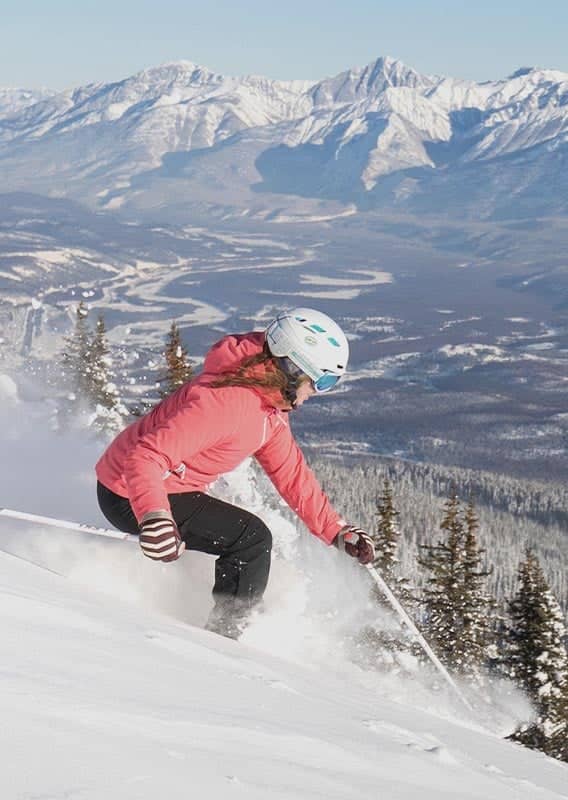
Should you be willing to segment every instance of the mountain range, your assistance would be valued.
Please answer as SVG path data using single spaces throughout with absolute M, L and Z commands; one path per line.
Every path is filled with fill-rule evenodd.
M 76 200 L 92 208 L 118 211 L 130 217 L 181 220 L 198 211 L 226 216 L 277 218 L 354 214 L 372 208 L 473 219 L 510 219 L 565 215 L 568 207 L 568 73 L 543 69 L 522 68 L 506 79 L 481 83 L 424 75 L 391 58 L 380 58 L 371 64 L 319 81 L 278 81 L 256 76 L 226 77 L 189 62 L 165 64 L 113 83 L 92 84 L 62 92 L 0 89 L 0 168 L 3 191 L 24 191 Z

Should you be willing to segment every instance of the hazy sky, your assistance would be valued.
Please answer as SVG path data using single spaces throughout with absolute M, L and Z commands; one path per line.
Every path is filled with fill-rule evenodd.
M 0 0 L 0 86 L 65 88 L 92 81 L 118 80 L 148 66 L 184 58 L 227 75 L 256 73 L 275 78 L 320 78 L 369 62 L 381 55 L 390 55 L 423 72 L 482 80 L 504 77 L 520 66 L 544 66 L 568 72 L 568 0 L 549 0 L 545 3 L 532 0 L 389 0 L 207 0 L 18 0 Z

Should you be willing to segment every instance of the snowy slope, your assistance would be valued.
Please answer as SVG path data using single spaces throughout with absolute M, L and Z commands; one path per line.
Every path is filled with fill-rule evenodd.
M 551 183 L 548 175 L 562 170 L 568 138 L 568 74 L 547 69 L 523 69 L 506 79 L 483 83 L 422 75 L 391 58 L 380 58 L 370 64 L 320 81 L 275 81 L 255 76 L 237 78 L 220 75 L 187 61 L 154 67 L 115 83 L 86 85 L 21 107 L 11 103 L 3 112 L 0 100 L 0 157 L 4 190 L 25 190 L 70 197 L 105 208 L 157 215 L 180 205 L 219 204 L 231 209 L 269 209 L 282 202 L 281 194 L 369 206 L 387 204 L 463 213 L 474 202 L 479 217 L 506 205 L 510 212 L 524 208 L 547 186 L 546 208 L 566 211 L 566 191 L 562 177 Z
M 0 649 L 2 706 L 0 796 L 12 800 L 84 798 L 88 800 L 154 800 L 157 794 L 173 799 L 186 797 L 311 800 L 316 798 L 422 800 L 456 799 L 513 800 L 566 798 L 568 767 L 501 739 L 528 710 L 518 699 L 487 705 L 478 698 L 473 718 L 441 689 L 431 689 L 431 676 L 414 671 L 404 678 L 354 666 L 348 634 L 373 614 L 360 567 L 294 527 L 271 498 L 258 493 L 246 466 L 217 488 L 224 496 L 264 515 L 275 533 L 275 557 L 264 615 L 256 617 L 240 644 L 201 630 L 210 602 L 212 558 L 191 552 L 172 565 L 150 564 L 132 544 L 34 526 L 0 516 Z M 80 431 L 57 437 L 48 431 L 46 403 L 20 402 L 14 382 L 0 375 L 0 433 L 4 451 L 12 454 L 0 466 L 3 505 L 92 522 L 101 522 L 95 508 L 92 466 L 103 445 Z
M 329 667 L 310 668 L 217 636 L 99 594 L 19 560 L 0 554 L 0 594 L 3 722 L 1 736 L 3 759 L 0 786 L 1 796 L 18 800 L 34 797 L 133 800 L 198 797 L 259 799 L 360 798 L 519 800 L 537 796 L 543 800 L 566 797 L 567 767 L 499 739 L 463 721 L 417 710 L 409 702 L 389 700 L 380 679 L 336 665 L 330 652 Z

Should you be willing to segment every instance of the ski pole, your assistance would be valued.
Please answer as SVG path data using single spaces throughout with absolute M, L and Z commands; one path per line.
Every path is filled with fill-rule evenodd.
M 53 527 L 110 538 L 138 542 L 138 536 L 113 530 L 101 528 L 85 524 L 38 515 L 18 511 L 5 508 L 0 508 L 0 516 Z
M 387 584 L 376 569 L 370 563 L 366 567 L 372 578 L 380 590 L 389 602 L 401 620 L 408 628 L 416 640 L 420 645 L 433 664 L 451 687 L 464 705 L 471 711 L 473 711 L 472 706 L 463 694 L 447 670 L 437 657 L 424 637 L 419 631 L 410 617 Z
M 0 551 L 4 555 L 6 555 L 14 559 L 30 564 L 43 570 L 63 578 L 66 576 L 64 574 L 53 569 L 30 558 L 24 556 L 20 554 L 4 550 Z

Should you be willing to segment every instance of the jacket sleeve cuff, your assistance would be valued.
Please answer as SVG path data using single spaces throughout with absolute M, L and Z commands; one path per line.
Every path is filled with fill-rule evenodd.
M 173 521 L 172 515 L 170 511 L 163 509 L 159 509 L 154 511 L 150 511 L 144 514 L 139 520 L 139 526 L 147 522 L 155 520 L 166 519 Z
M 336 522 L 328 526 L 322 534 L 320 538 L 328 545 L 333 545 L 338 534 L 347 524 L 344 519 L 338 519 Z

